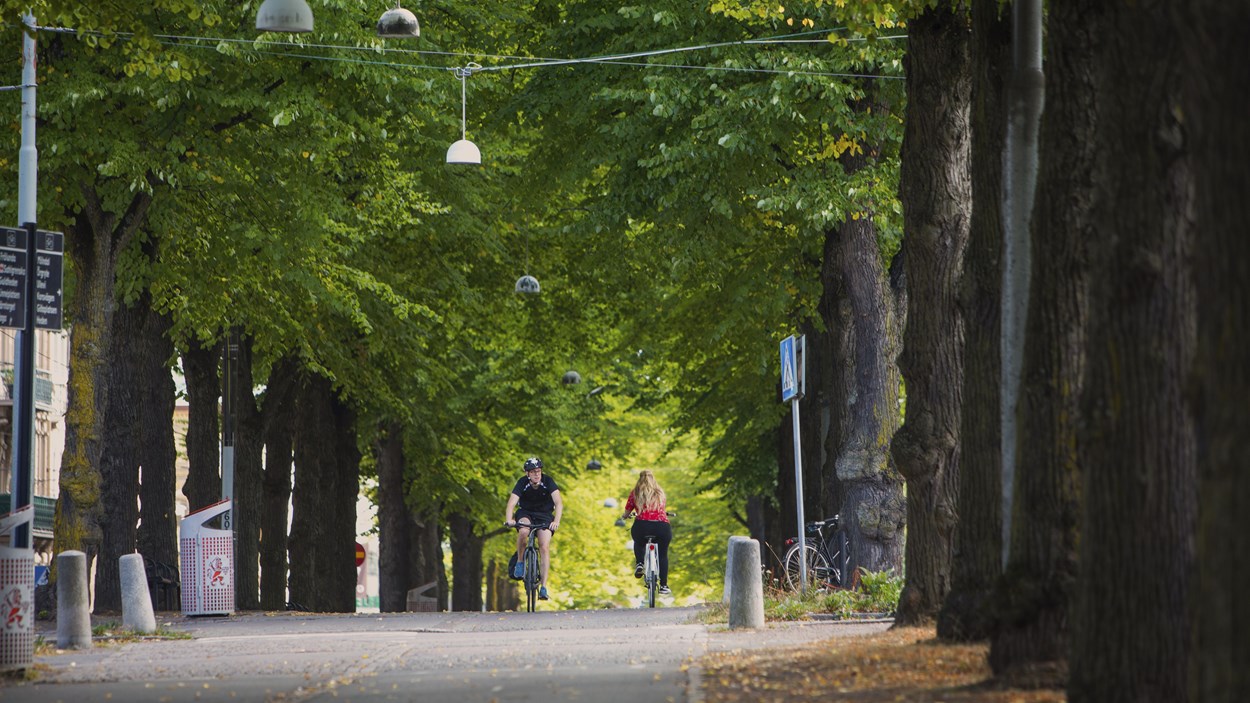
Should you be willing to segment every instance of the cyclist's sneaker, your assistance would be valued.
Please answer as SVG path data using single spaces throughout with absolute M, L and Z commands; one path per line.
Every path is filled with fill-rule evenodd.
M 635 578 L 641 578 L 644 574 L 644 565 L 641 563 L 637 563 L 634 573 Z
M 549 598 L 548 592 L 546 586 L 541 586 L 538 595 L 538 599 L 543 600 L 548 600 Z
M 658 590 L 658 594 L 668 596 L 666 595 L 671 595 L 671 591 L 669 587 L 665 585 L 661 585 Z
M 524 576 L 524 563 L 519 561 L 514 566 L 512 575 L 514 579 L 522 579 Z

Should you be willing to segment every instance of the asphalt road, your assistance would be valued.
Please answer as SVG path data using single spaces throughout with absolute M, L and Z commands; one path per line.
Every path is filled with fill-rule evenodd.
M 708 652 L 790 645 L 884 629 L 888 624 L 815 622 L 775 624 L 761 630 L 729 630 L 724 626 L 693 623 L 699 607 L 522 613 L 430 613 L 323 615 L 277 613 L 195 618 L 168 615 L 159 621 L 168 629 L 187 631 L 193 639 L 167 639 L 96 645 L 90 649 L 37 655 L 31 681 L 9 680 L 0 685 L 0 701 L 133 702 L 351 702 L 418 701 L 425 703 L 470 703 L 476 701 L 592 701 L 596 703 L 698 702 L 699 698 L 699 659 Z M 55 629 L 44 637 L 55 642 Z

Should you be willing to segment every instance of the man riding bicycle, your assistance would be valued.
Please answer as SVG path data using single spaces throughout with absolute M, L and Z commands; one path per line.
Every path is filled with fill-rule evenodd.
M 537 597 L 542 600 L 548 600 L 547 582 L 549 569 L 549 548 L 551 536 L 558 528 L 563 508 L 561 495 L 554 479 L 543 474 L 543 463 L 538 457 L 531 457 L 524 462 L 525 476 L 517 481 L 510 494 L 505 512 L 505 525 L 511 527 L 521 525 L 517 532 L 517 562 L 512 575 L 514 579 L 524 578 L 523 554 L 530 530 L 523 525 L 532 524 L 549 524 L 549 530 L 540 530 L 537 535 L 540 559 L 541 586 Z

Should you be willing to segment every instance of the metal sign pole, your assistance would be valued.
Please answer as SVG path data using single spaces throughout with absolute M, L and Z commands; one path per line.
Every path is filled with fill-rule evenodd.
M 807 576 L 804 503 L 800 433 L 799 404 L 797 396 L 791 402 L 796 490 L 796 497 L 798 528 L 799 559 L 800 565 L 799 570 L 801 591 L 806 594 L 808 581 Z

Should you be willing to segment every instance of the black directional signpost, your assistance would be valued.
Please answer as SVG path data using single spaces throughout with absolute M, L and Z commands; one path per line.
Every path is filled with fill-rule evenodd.
M 61 330 L 63 320 L 63 265 L 64 237 L 63 233 L 37 230 L 35 236 L 35 284 L 34 317 L 35 327 L 39 329 Z
M 31 223 L 23 228 L 0 227 L 0 326 L 24 331 L 20 336 L 14 376 L 15 423 L 14 444 L 15 469 L 12 490 L 12 505 L 14 510 L 32 503 L 34 420 L 35 329 L 62 329 L 64 234 L 39 230 Z M 31 546 L 30 524 L 24 524 L 14 529 L 13 545 L 23 547 Z
M 22 329 L 26 326 L 26 307 L 27 247 L 28 234 L 26 230 L 6 227 L 0 229 L 0 327 Z

